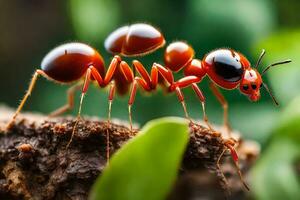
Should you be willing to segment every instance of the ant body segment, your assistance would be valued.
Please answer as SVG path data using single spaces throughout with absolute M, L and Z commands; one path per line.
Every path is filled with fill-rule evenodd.
M 265 83 L 262 80 L 262 76 L 270 67 L 291 62 L 290 60 L 275 63 L 266 67 L 261 74 L 256 69 L 259 65 L 266 51 L 262 52 L 256 64 L 255 69 L 251 67 L 250 63 L 245 56 L 231 49 L 218 49 L 211 52 L 204 56 L 203 60 L 194 59 L 195 53 L 192 47 L 186 43 L 179 41 L 169 44 L 165 50 L 164 55 L 164 66 L 157 63 L 153 63 L 150 74 L 146 70 L 142 63 L 137 60 L 132 60 L 132 68 L 124 61 L 120 57 L 144 56 L 164 46 L 165 40 L 161 32 L 152 26 L 147 24 L 135 24 L 119 28 L 110 34 L 105 41 L 105 47 L 108 52 L 115 54 L 106 71 L 103 58 L 94 48 L 82 43 L 69 43 L 56 47 L 45 56 L 41 64 L 41 69 L 37 69 L 34 73 L 27 91 L 15 113 L 12 119 L 7 126 L 7 130 L 14 124 L 15 120 L 31 93 L 35 85 L 37 79 L 40 75 L 54 82 L 64 84 L 71 84 L 76 82 L 68 91 L 68 100 L 65 105 L 50 114 L 52 116 L 60 115 L 73 107 L 74 103 L 74 92 L 82 87 L 81 92 L 80 103 L 77 116 L 72 135 L 67 147 L 71 144 L 76 127 L 80 119 L 82 105 L 84 97 L 89 87 L 91 81 L 96 81 L 99 87 L 103 88 L 110 85 L 108 98 L 109 102 L 108 121 L 110 125 L 110 119 L 112 103 L 116 92 L 121 95 L 129 93 L 128 110 L 129 114 L 130 128 L 132 131 L 132 124 L 131 109 L 134 102 L 138 86 L 147 92 L 151 92 L 156 89 L 158 84 L 163 84 L 168 90 L 168 92 L 175 92 L 184 109 L 185 117 L 191 121 L 188 114 L 183 93 L 180 89 L 191 86 L 202 105 L 203 115 L 204 120 L 208 127 L 213 130 L 206 115 L 205 108 L 205 98 L 201 90 L 197 84 L 207 75 L 211 82 L 210 86 L 214 94 L 222 105 L 224 110 L 224 125 L 230 135 L 230 127 L 228 119 L 228 103 L 218 89 L 217 86 L 229 90 L 238 88 L 242 93 L 248 96 L 251 101 L 258 101 L 260 97 L 260 89 L 263 85 L 271 96 L 276 105 L 278 103 Z M 230 151 L 237 167 L 238 165 L 238 158 L 234 148 L 236 142 L 228 141 L 225 145 Z M 184 70 L 184 77 L 176 81 L 174 79 L 173 72 L 179 72 L 177 71 Z M 109 160 L 109 133 L 107 133 L 107 157 Z M 159 82 L 159 77 L 163 77 L 163 82 Z M 133 71 L 137 71 L 139 75 L 138 77 Z M 131 86 L 130 93 L 128 87 Z M 239 170 L 240 178 L 241 174 Z

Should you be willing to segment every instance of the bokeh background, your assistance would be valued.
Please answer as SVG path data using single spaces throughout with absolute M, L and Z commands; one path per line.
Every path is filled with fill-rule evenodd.
M 300 197 L 299 173 L 300 169 L 300 138 L 299 134 L 300 124 L 300 90 L 300 59 L 298 55 L 300 51 L 300 0 L 226 0 L 189 0 L 183 1 L 175 0 L 60 0 L 0 0 L 0 102 L 15 108 L 27 88 L 29 80 L 34 70 L 38 68 L 44 55 L 55 46 L 69 41 L 79 41 L 89 44 L 97 49 L 104 56 L 107 65 L 113 56 L 104 51 L 103 43 L 107 35 L 119 26 L 139 22 L 147 22 L 159 28 L 163 33 L 168 43 L 178 40 L 185 40 L 195 48 L 197 58 L 201 59 L 207 52 L 220 47 L 230 47 L 242 52 L 252 63 L 256 61 L 263 47 L 267 53 L 259 70 L 275 61 L 291 58 L 293 63 L 270 70 L 264 80 L 269 84 L 280 103 L 279 107 L 274 106 L 268 94 L 263 90 L 261 102 L 253 103 L 237 91 L 222 91 L 229 103 L 230 120 L 234 128 L 242 132 L 244 137 L 253 139 L 262 144 L 263 155 L 253 171 L 253 181 L 255 197 L 259 199 L 276 199 Z M 183 116 L 183 111 L 175 95 L 165 95 L 163 91 L 159 90 L 152 95 L 138 94 L 133 110 L 133 120 L 142 125 L 149 120 L 164 116 Z M 69 86 L 58 85 L 41 78 L 38 83 L 24 110 L 38 111 L 44 113 L 49 113 L 66 102 L 65 92 Z M 84 115 L 95 115 L 105 118 L 107 114 L 107 90 L 91 87 L 84 102 L 83 111 Z M 207 110 L 210 120 L 215 123 L 222 123 L 222 109 L 208 88 L 208 82 L 205 80 L 199 84 L 207 98 Z M 201 106 L 191 89 L 184 89 L 188 107 L 191 116 L 196 119 L 202 117 Z M 115 98 L 112 114 L 114 118 L 128 119 L 127 108 L 128 96 Z M 153 54 L 138 58 L 149 69 L 153 62 L 162 63 L 163 48 Z M 78 106 L 79 94 L 77 92 L 76 102 Z M 179 72 L 176 77 L 181 77 L 183 73 Z M 76 105 L 72 113 L 77 111 Z M 126 59 L 129 63 L 132 59 Z

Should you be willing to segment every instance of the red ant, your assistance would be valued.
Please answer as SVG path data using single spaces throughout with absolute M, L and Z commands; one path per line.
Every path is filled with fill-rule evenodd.
M 71 143 L 77 123 L 79 122 L 83 99 L 88 89 L 90 81 L 96 80 L 100 87 L 105 87 L 110 83 L 108 122 L 110 122 L 111 107 L 116 89 L 119 94 L 124 94 L 128 91 L 128 87 L 131 82 L 132 84 L 128 105 L 130 124 L 132 130 L 131 107 L 134 101 L 138 84 L 146 91 L 151 91 L 155 89 L 159 81 L 159 74 L 163 77 L 170 93 L 175 91 L 184 109 L 186 117 L 189 119 L 181 88 L 191 86 L 201 102 L 203 111 L 204 120 L 212 130 L 205 113 L 205 98 L 197 84 L 206 74 L 212 80 L 211 87 L 214 93 L 223 106 L 224 110 L 224 119 L 225 127 L 230 131 L 227 113 L 228 106 L 225 99 L 218 90 L 216 86 L 217 85 L 226 89 L 232 89 L 240 87 L 241 92 L 249 96 L 250 100 L 257 101 L 260 97 L 260 87 L 263 85 L 270 94 L 276 104 L 278 104 L 268 88 L 262 81 L 261 76 L 256 70 L 251 68 L 250 63 L 243 55 L 230 49 L 218 49 L 206 55 L 202 61 L 194 59 L 194 50 L 187 44 L 183 42 L 174 42 L 167 47 L 164 56 L 165 67 L 156 63 L 153 64 L 150 76 L 140 62 L 136 60 L 133 61 L 133 69 L 138 71 L 141 77 L 135 76 L 128 64 L 117 55 L 113 58 L 106 72 L 102 56 L 90 46 L 80 43 L 68 43 L 55 48 L 46 55 L 42 62 L 41 69 L 36 70 L 31 81 L 27 91 L 12 119 L 7 125 L 7 129 L 12 125 L 32 91 L 39 75 L 58 83 L 67 84 L 80 80 L 84 77 L 84 83 L 80 82 L 71 87 L 68 91 L 68 103 L 50 114 L 52 116 L 61 114 L 73 107 L 74 95 L 75 90 L 82 86 L 82 91 L 77 118 L 73 131 L 72 136 L 67 146 Z M 105 48 L 112 53 L 127 56 L 141 56 L 152 52 L 163 46 L 165 42 L 164 38 L 160 32 L 155 28 L 147 24 L 133 24 L 135 25 L 121 27 L 109 35 L 105 42 Z M 172 71 L 177 72 L 184 68 L 185 77 L 175 82 Z M 237 157 L 233 147 L 234 145 L 227 143 L 234 159 L 237 163 Z M 263 74 L 272 66 L 291 62 L 287 59 L 286 61 L 275 63 L 267 67 L 262 74 Z M 265 52 L 263 51 L 256 65 L 256 68 L 260 63 Z M 108 153 L 107 157 L 109 157 L 109 135 L 107 134 Z

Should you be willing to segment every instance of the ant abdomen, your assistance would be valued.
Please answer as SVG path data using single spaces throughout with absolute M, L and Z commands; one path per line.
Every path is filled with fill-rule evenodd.
M 75 81 L 81 78 L 86 72 L 88 67 L 92 65 L 96 68 L 101 75 L 105 75 L 104 61 L 102 57 L 96 50 L 89 46 L 85 44 L 81 43 L 77 43 L 69 43 L 61 45 L 55 48 L 48 53 L 44 58 L 41 65 L 41 68 L 46 75 L 50 78 L 58 82 L 67 83 Z

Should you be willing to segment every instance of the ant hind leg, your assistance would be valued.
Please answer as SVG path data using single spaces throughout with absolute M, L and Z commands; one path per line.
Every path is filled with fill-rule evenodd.
M 66 112 L 73 109 L 74 105 L 74 100 L 75 92 L 81 88 L 82 87 L 82 83 L 81 82 L 79 83 L 74 85 L 70 87 L 67 91 L 67 103 L 59 108 L 55 110 L 48 115 L 50 117 L 55 117 L 61 115 Z
M 43 71 L 38 69 L 38 70 L 35 71 L 31 80 L 28 88 L 24 96 L 19 105 L 12 118 L 8 123 L 6 126 L 5 131 L 9 130 L 14 123 L 19 113 L 20 113 L 28 98 L 31 94 L 33 90 L 37 80 L 38 76 L 41 75 L 46 78 L 48 78 L 48 77 Z

